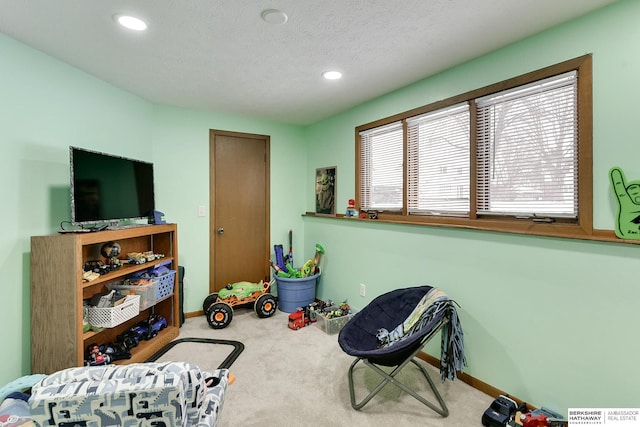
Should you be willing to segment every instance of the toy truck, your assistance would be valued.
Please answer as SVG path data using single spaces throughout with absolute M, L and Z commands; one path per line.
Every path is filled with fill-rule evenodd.
M 316 321 L 317 321 L 317 317 L 315 316 L 315 312 L 312 307 L 307 306 L 303 308 L 302 307 L 298 308 L 296 312 L 290 314 L 289 317 L 288 326 L 290 329 L 297 330 L 303 327 L 307 326 Z
M 509 397 L 504 395 L 501 395 L 494 400 L 490 406 L 485 412 L 482 417 L 482 425 L 486 427 L 504 427 L 515 414 L 517 410 L 517 403 Z

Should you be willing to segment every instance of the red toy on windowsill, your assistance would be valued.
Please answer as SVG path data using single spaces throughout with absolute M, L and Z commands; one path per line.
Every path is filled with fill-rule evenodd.
M 346 217 L 357 218 L 358 218 L 359 214 L 359 213 L 355 206 L 355 200 L 353 199 L 349 199 L 347 208 L 345 214 Z

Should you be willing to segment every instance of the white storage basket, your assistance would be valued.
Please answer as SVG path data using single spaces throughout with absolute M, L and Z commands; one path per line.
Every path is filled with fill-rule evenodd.
M 88 312 L 88 319 L 90 324 L 97 327 L 105 327 L 109 328 L 114 327 L 138 315 L 140 307 L 140 295 L 127 295 L 124 302 L 115 307 L 103 308 L 89 307 Z

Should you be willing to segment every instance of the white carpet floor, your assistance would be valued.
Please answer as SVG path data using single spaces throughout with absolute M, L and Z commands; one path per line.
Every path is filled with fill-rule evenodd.
M 350 402 L 347 371 L 354 358 L 345 354 L 339 347 L 336 335 L 328 335 L 314 324 L 294 332 L 287 327 L 288 314 L 278 311 L 272 318 L 260 319 L 251 309 L 241 308 L 234 311 L 234 318 L 227 328 L 219 330 L 210 328 L 204 316 L 188 318 L 181 329 L 179 338 L 193 337 L 235 340 L 242 342 L 246 348 L 230 368 L 235 380 L 227 390 L 219 427 L 252 426 L 416 426 L 421 425 L 458 427 L 481 426 L 481 415 L 494 399 L 460 381 L 440 383 L 439 371 L 423 361 L 450 411 L 449 417 L 442 417 L 394 385 L 388 385 L 362 409 L 357 411 L 352 408 Z M 179 344 L 159 360 L 182 360 L 196 363 L 203 369 L 215 369 L 233 348 L 225 345 L 191 344 Z M 397 377 L 429 400 L 436 400 L 418 369 L 410 364 Z M 355 371 L 356 397 L 364 397 L 379 381 L 379 376 L 363 365 Z

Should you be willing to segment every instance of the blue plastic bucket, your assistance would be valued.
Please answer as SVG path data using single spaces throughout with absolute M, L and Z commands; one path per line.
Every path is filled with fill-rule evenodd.
M 278 309 L 284 312 L 291 313 L 296 311 L 298 307 L 303 307 L 308 305 L 315 300 L 316 286 L 317 278 L 320 276 L 320 272 L 314 275 L 304 278 L 286 278 L 275 275 L 274 277 L 276 281 L 278 301 Z

